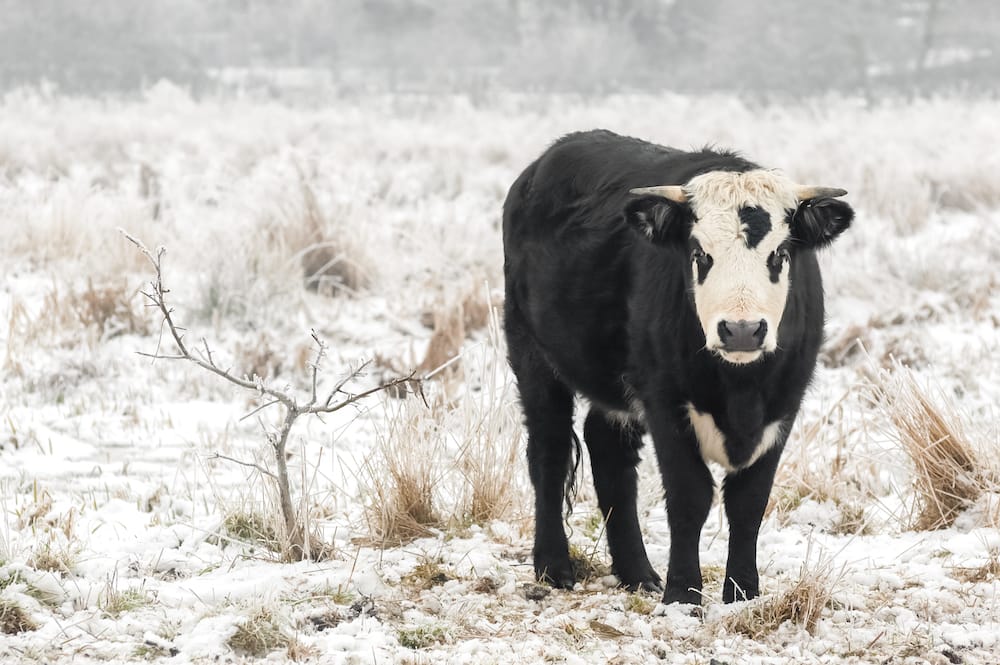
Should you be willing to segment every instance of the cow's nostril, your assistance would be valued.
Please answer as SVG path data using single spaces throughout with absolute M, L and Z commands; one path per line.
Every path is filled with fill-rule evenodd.
M 728 344 L 732 336 L 732 333 L 728 327 L 726 321 L 719 321 L 717 328 L 718 333 L 721 343 L 724 345 Z
M 753 336 L 757 341 L 759 345 L 763 345 L 768 329 L 767 322 L 764 320 L 760 320 L 758 327 Z

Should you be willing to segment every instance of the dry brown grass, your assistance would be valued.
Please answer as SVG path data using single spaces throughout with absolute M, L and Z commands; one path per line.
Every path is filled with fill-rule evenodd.
M 96 284 L 89 278 L 84 288 L 54 285 L 42 297 L 40 307 L 30 308 L 18 300 L 12 300 L 8 322 L 8 344 L 5 368 L 18 372 L 20 350 L 30 347 L 70 346 L 85 342 L 91 345 L 125 334 L 147 335 L 151 330 L 151 317 L 143 306 L 140 295 L 124 282 L 107 282 Z
M 523 497 L 517 482 L 517 474 L 522 452 L 520 414 L 512 381 L 505 371 L 505 358 L 499 322 L 494 310 L 489 329 L 487 343 L 476 375 L 480 381 L 478 386 L 468 386 L 458 406 L 457 414 L 463 427 L 459 467 L 463 477 L 465 490 L 464 509 L 467 519 L 479 524 L 509 516 L 513 508 L 520 506 Z
M 282 629 L 277 618 L 269 608 L 260 608 L 237 626 L 235 633 L 227 641 L 227 645 L 235 652 L 255 657 L 261 657 L 277 649 L 291 647 L 292 641 Z
M 776 630 L 788 620 L 813 634 L 824 609 L 829 603 L 838 578 L 828 562 L 820 562 L 813 566 L 803 565 L 798 578 L 790 589 L 775 595 L 761 597 L 749 603 L 743 608 L 725 617 L 722 623 L 726 630 L 743 634 L 755 640 L 760 640 Z
M 427 408 L 418 400 L 404 400 L 390 413 L 388 419 L 388 429 L 379 435 L 376 450 L 364 461 L 360 473 L 362 492 L 366 500 L 366 516 L 369 532 L 376 542 L 403 542 L 432 534 L 434 529 L 443 523 L 436 505 L 435 491 L 443 472 L 440 445 L 443 434 L 437 424 L 422 411 Z
M 892 425 L 888 432 L 892 439 L 907 455 L 913 466 L 916 498 L 910 521 L 910 527 L 919 530 L 932 530 L 950 527 L 961 512 L 977 501 L 988 487 L 988 475 L 967 433 L 961 416 L 940 391 L 934 398 L 918 383 L 911 371 L 897 363 L 889 370 L 878 371 L 873 378 L 870 390 L 873 404 L 882 411 Z
M 11 635 L 29 631 L 36 630 L 38 626 L 28 613 L 18 604 L 12 600 L 0 598 L 0 633 Z
M 452 385 L 462 379 L 461 364 L 456 361 L 466 337 L 466 328 L 464 322 L 464 315 L 461 307 L 447 307 L 443 306 L 435 309 L 433 316 L 433 331 L 424 357 L 417 367 L 417 376 L 428 377 L 432 375 L 448 385 Z
M 368 526 L 375 541 L 403 541 L 430 535 L 434 529 L 452 525 L 459 526 L 505 518 L 521 505 L 523 484 L 517 479 L 521 449 L 521 428 L 514 388 L 504 369 L 505 359 L 498 319 L 493 317 L 487 338 L 478 350 L 477 361 L 469 364 L 460 394 L 449 400 L 447 386 L 436 384 L 427 387 L 426 402 L 413 396 L 396 405 L 389 405 L 388 429 L 379 437 L 379 445 L 362 466 L 360 476 L 366 497 Z M 441 505 L 453 506 L 442 512 Z
M 356 228 L 348 228 L 344 215 L 332 214 L 323 208 L 304 175 L 300 173 L 299 181 L 301 198 L 300 207 L 286 212 L 289 222 L 281 225 L 280 232 L 300 264 L 306 288 L 324 295 L 337 295 L 342 292 L 355 293 L 370 285 L 374 266 L 363 238 Z
M 979 566 L 967 567 L 956 567 L 952 569 L 952 575 L 957 579 L 964 582 L 973 583 L 987 582 L 1000 579 L 1000 549 L 992 548 L 988 552 L 986 562 Z

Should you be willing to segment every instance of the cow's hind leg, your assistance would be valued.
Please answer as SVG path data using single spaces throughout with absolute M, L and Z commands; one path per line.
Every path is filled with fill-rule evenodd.
M 509 311 L 506 324 L 511 366 L 517 379 L 528 437 L 527 454 L 530 478 L 535 492 L 535 534 L 533 556 L 536 578 L 560 588 L 571 588 L 575 583 L 574 570 L 569 557 L 568 542 L 563 526 L 563 512 L 565 484 L 571 469 L 573 400 L 573 392 L 557 378 L 529 337 L 517 328 Z
M 659 577 L 650 564 L 642 539 L 637 513 L 637 467 L 643 432 L 639 424 L 621 423 L 595 407 L 589 412 L 585 423 L 584 436 L 590 455 L 595 487 L 600 508 L 605 519 L 607 538 L 615 572 L 622 584 L 632 590 L 662 590 Z

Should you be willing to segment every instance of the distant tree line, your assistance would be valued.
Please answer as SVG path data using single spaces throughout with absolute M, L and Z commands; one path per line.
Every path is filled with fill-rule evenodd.
M 166 77 L 197 90 L 219 85 L 221 71 L 235 77 L 271 70 L 310 70 L 324 74 L 327 84 L 339 90 L 474 91 L 494 88 L 595 93 L 626 90 L 737 91 L 749 95 L 790 95 L 835 90 L 875 97 L 884 93 L 921 94 L 952 89 L 993 95 L 1000 87 L 1000 4 L 994 0 L 564 0 L 555 3 L 524 0 L 177 0 L 162 2 L 125 0 L 0 0 L 0 88 L 49 81 L 68 92 L 132 91 Z

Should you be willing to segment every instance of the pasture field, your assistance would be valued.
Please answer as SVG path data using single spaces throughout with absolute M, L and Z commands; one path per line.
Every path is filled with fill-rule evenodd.
M 873 106 L 835 98 L 753 107 L 729 97 L 621 96 L 598 99 L 509 95 L 481 98 L 371 97 L 312 106 L 235 98 L 197 101 L 161 83 L 139 100 L 110 102 L 19 90 L 0 102 L 0 661 L 33 663 L 103 662 L 530 663 L 1000 663 L 1000 179 L 1000 103 L 956 98 Z M 829 334 L 819 370 L 789 442 L 759 542 L 763 598 L 726 607 L 720 601 L 728 534 L 720 509 L 714 507 L 701 542 L 706 594 L 703 617 L 615 588 L 586 458 L 569 526 L 581 581 L 571 593 L 534 585 L 530 558 L 532 509 L 517 400 L 494 310 L 502 301 L 500 210 L 509 183 L 556 136 L 597 126 L 679 147 L 729 146 L 802 182 L 846 188 L 858 214 L 854 227 L 823 255 Z M 173 315 L 195 349 L 210 349 L 218 365 L 306 399 L 315 355 L 311 329 L 328 345 L 317 379 L 327 392 L 369 360 L 343 390 L 356 393 L 413 371 L 426 375 L 422 396 L 381 392 L 325 417 L 302 417 L 290 434 L 287 458 L 294 502 L 310 533 L 310 557 L 296 561 L 282 530 L 266 436 L 278 423 L 278 408 L 190 364 L 138 355 L 174 352 L 159 315 L 144 299 L 152 267 L 118 229 L 165 250 L 163 276 Z M 657 471 L 648 444 L 640 470 L 640 511 L 652 563 L 666 572 L 668 532 Z

